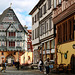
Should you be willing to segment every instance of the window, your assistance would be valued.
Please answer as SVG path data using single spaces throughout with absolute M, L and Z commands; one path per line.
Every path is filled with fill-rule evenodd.
M 6 33 L 4 32 L 0 32 L 0 36 L 6 36 Z
M 36 28 L 35 31 L 35 40 L 37 36 L 36 32 L 37 34 Z
M 37 13 L 36 16 L 36 21 L 40 20 L 39 19 L 39 13 Z
M 51 24 L 52 20 L 51 22 L 52 19 L 50 17 L 49 22 L 49 30 L 53 29 L 52 28 L 52 22 Z
M 45 42 L 44 44 L 44 50 L 45 48 Z
M 30 44 L 28 44 L 28 48 L 30 48 Z
M 13 20 L 13 17 L 9 17 L 9 20 Z
M 15 42 L 13 41 L 11 42 L 9 42 L 9 47 L 14 47 L 15 46 Z
M 45 34 L 46 32 L 46 20 L 45 22 Z
M 37 29 L 37 37 L 39 37 L 39 26 Z
M 17 46 L 20 46 L 20 42 L 17 42 Z
M 56 0 L 54 0 L 53 6 L 54 6 L 55 9 L 56 7 Z
M 55 47 L 55 40 L 52 40 L 51 43 L 51 49 L 54 49 Z
M 15 32 L 9 32 L 9 36 L 15 36 Z
M 42 16 L 42 8 L 40 8 L 39 11 L 39 18 L 43 17 Z
M 36 14 L 35 16 L 35 24 L 36 22 Z
M 17 37 L 22 37 L 22 33 L 20 32 L 18 32 L 17 35 Z
M 14 52 L 14 55 L 16 55 L 16 52 Z
M 72 18 L 67 19 L 61 23 L 59 25 L 58 23 L 57 30 L 58 43 L 59 44 L 69 41 L 73 40 L 74 38 L 74 31 L 73 27 L 74 23 L 74 17 L 70 17 Z
M 32 17 L 32 26 L 34 23 L 34 17 Z
M 32 40 L 34 40 L 34 29 L 32 32 Z
M 4 55 L 4 52 L 2 52 L 2 55 Z
M 5 42 L 2 41 L 1 44 L 1 46 L 5 46 Z
M 42 26 L 40 24 L 40 36 L 42 33 Z
M 44 6 L 44 15 L 46 12 L 46 3 Z
M 52 8 L 51 7 L 51 0 L 48 0 L 48 9 Z
M 41 13 L 40 17 L 42 17 L 42 7 L 40 10 L 40 15 Z
M 42 24 L 42 28 L 41 32 L 42 30 L 42 36 L 45 32 L 45 26 L 46 25 Z
M 61 0 L 58 0 L 58 3 L 61 4 Z
M 47 45 L 47 49 L 50 49 L 50 45 L 48 40 Z
M 46 23 L 46 33 L 48 30 L 48 23 Z

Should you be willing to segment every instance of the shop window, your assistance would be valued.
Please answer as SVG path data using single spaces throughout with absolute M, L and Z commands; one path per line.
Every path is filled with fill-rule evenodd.
M 51 43 L 51 49 L 54 49 L 55 47 L 55 40 L 52 40 Z
M 50 49 L 49 40 L 47 43 L 47 49 Z

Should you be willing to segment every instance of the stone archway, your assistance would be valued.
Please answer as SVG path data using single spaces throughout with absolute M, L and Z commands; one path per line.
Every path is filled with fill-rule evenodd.
M 75 72 L 75 57 L 74 53 L 71 57 L 71 62 L 70 60 L 72 71 L 74 74 Z
M 6 58 L 6 63 L 11 64 L 13 64 L 14 60 L 15 62 L 15 57 L 12 55 L 8 55 Z

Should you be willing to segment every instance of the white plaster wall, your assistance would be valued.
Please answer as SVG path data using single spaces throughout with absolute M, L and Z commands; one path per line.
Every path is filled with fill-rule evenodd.
M 39 38 L 36 38 L 35 40 L 35 30 L 38 26 L 39 28 L 39 19 L 36 23 L 35 22 L 33 26 L 32 24 L 32 32 L 34 29 L 34 40 L 32 40 L 32 45 L 39 43 Z M 38 13 L 38 9 L 32 14 L 32 18 L 33 17 Z

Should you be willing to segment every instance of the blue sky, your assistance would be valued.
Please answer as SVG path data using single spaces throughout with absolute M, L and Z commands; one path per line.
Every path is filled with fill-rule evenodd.
M 10 6 L 10 3 L 12 3 L 12 6 L 11 6 L 12 8 L 15 12 L 18 18 L 23 26 L 25 25 L 29 28 L 27 29 L 32 29 L 32 20 L 30 15 L 29 14 L 29 13 L 38 2 L 40 0 L 0 0 L 0 14 L 7 8 Z

